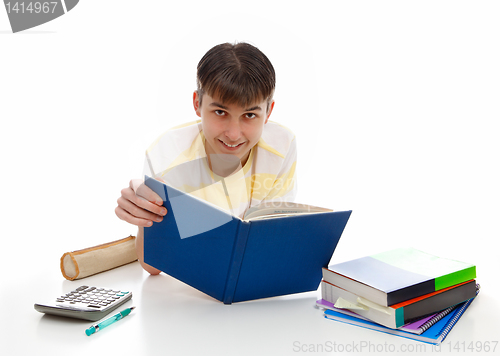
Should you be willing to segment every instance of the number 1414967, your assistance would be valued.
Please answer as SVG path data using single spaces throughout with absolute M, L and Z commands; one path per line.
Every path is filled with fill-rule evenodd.
M 50 13 L 54 13 L 59 2 L 44 2 L 22 1 L 17 2 L 9 2 L 5 3 L 6 8 L 8 13 L 19 13 L 23 14 L 27 13 L 34 14 L 32 13 L 38 14 L 43 13 L 45 14 Z
M 498 341 L 475 341 L 467 342 L 463 341 L 461 342 L 456 342 L 452 343 L 450 342 L 442 344 L 433 348 L 433 351 L 437 351 L 437 352 L 445 350 L 449 352 L 486 352 L 486 353 L 490 352 L 494 353 L 497 349 Z

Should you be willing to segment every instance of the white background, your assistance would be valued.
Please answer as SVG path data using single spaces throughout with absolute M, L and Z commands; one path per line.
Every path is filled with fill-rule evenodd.
M 177 124 L 196 119 L 192 104 L 197 62 L 210 47 L 223 42 L 247 41 L 259 47 L 271 60 L 277 72 L 276 106 L 271 119 L 289 127 L 297 134 L 299 190 L 298 201 L 343 210 L 350 209 L 354 211 L 331 262 L 337 262 L 402 246 L 412 246 L 436 254 L 476 264 L 478 277 L 486 296 L 497 297 L 499 290 L 496 276 L 500 268 L 498 251 L 500 202 L 499 135 L 500 104 L 500 4 L 496 1 L 256 1 L 248 2 L 222 1 L 84 1 L 63 17 L 32 29 L 12 35 L 5 10 L 0 9 L 0 21 L 1 219 L 4 245 L 0 271 L 6 290 L 26 289 L 34 278 L 55 283 L 54 290 L 60 290 L 59 259 L 63 253 L 115 240 L 135 233 L 135 228 L 115 217 L 116 199 L 131 178 L 141 177 L 144 150 L 162 132 Z M 13 301 L 2 288 L 2 307 Z

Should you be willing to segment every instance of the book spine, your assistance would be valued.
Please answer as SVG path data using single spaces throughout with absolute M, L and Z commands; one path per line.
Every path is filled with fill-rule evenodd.
M 240 221 L 236 234 L 235 244 L 234 244 L 232 256 L 225 287 L 223 301 L 224 304 L 231 304 L 233 300 L 242 263 L 249 233 L 251 223 L 244 221 Z

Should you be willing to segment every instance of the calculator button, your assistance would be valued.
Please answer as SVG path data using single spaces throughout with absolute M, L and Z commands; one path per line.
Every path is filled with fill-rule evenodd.
M 98 309 L 102 307 L 99 305 L 89 304 L 88 307 L 94 308 Z

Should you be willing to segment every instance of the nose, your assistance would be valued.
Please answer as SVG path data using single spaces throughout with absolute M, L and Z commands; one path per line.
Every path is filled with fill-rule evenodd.
M 228 120 L 225 132 L 225 136 L 232 142 L 237 142 L 241 137 L 241 129 L 239 120 L 235 119 L 230 119 L 232 120 Z

